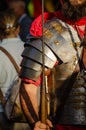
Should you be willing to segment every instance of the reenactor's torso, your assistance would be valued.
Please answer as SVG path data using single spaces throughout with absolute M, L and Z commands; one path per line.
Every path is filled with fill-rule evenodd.
M 82 52 L 81 42 L 78 36 L 76 31 L 71 27 L 70 26 L 63 23 L 62 23 L 61 27 L 59 23 L 59 28 L 57 27 L 59 22 L 56 23 L 56 21 L 52 21 L 52 26 L 54 26 L 56 31 L 57 30 L 62 33 L 59 33 L 70 43 L 68 44 L 72 44 L 74 49 L 75 49 L 76 53 L 74 56 L 71 56 L 72 53 L 72 55 L 75 54 L 66 46 L 62 46 L 64 47 L 60 49 L 60 47 L 59 46 L 60 56 L 61 56 L 60 59 L 62 60 L 61 64 L 54 67 L 51 72 L 52 72 L 51 77 L 49 82 L 51 99 L 51 115 L 55 116 L 57 124 L 63 124 L 70 125 L 68 124 L 75 125 L 86 125 L 86 116 L 85 118 L 86 112 L 86 100 L 85 102 L 86 96 L 86 86 L 85 79 L 83 79 L 84 72 L 83 71 L 82 78 L 79 75 L 77 79 L 76 80 L 77 75 L 77 71 L 78 73 L 80 69 L 79 66 L 79 64 L 76 64 L 79 62 Z M 67 60 L 65 63 L 65 60 L 68 55 L 67 52 L 65 55 L 63 50 L 65 50 L 68 49 L 70 50 L 68 50 L 70 54 L 69 57 L 70 57 L 68 62 Z M 61 32 L 62 29 L 61 28 L 63 24 L 67 30 L 65 32 L 63 26 L 63 31 Z M 57 53 L 59 53 L 58 51 L 57 49 Z M 85 75 L 84 77 L 86 77 Z
M 48 78 L 49 82 L 48 81 L 50 95 L 51 99 L 51 112 L 50 114 L 54 116 L 54 120 L 56 116 L 56 121 L 60 124 L 75 124 L 86 125 L 86 121 L 85 117 L 86 113 L 86 107 L 85 100 L 86 96 L 85 91 L 85 87 L 81 86 L 82 80 L 81 80 L 79 84 L 77 83 L 73 86 L 74 81 L 78 71 L 79 71 L 79 67 L 78 63 L 80 59 L 82 53 L 81 40 L 77 35 L 77 31 L 67 24 L 57 19 L 53 19 L 51 20 L 46 22 L 44 28 L 44 53 L 45 63 L 44 61 L 45 68 L 47 68 L 51 69 L 51 74 Z M 30 43 L 28 40 L 25 46 L 25 49 L 22 54 L 23 58 L 21 65 L 22 69 L 20 75 L 21 77 L 25 77 L 36 81 L 41 74 L 42 70 L 42 38 L 33 38 Z M 59 61 L 59 65 L 58 65 L 53 68 L 54 64 L 55 66 L 56 61 Z M 76 65 L 77 66 L 77 70 L 76 67 Z

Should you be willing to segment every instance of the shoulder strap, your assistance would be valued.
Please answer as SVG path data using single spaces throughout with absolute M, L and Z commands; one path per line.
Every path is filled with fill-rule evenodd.
M 1 89 L 0 87 L 0 99 L 3 106 L 5 105 L 6 101 Z
M 12 56 L 11 55 L 6 49 L 1 46 L 0 45 L 0 50 L 6 54 L 15 68 L 17 72 L 18 74 L 19 72 L 19 67 Z M 1 89 L 0 87 L 0 99 L 2 104 L 5 105 L 6 100 L 5 99 Z
M 8 57 L 12 63 L 15 68 L 17 72 L 18 74 L 19 72 L 19 67 L 12 56 L 11 55 L 6 49 L 1 46 L 0 45 L 0 50 L 4 52 Z

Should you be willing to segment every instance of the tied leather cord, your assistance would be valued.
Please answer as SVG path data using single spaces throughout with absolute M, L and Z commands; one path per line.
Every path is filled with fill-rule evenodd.
M 6 49 L 1 46 L 0 45 L 0 50 L 6 54 L 15 68 L 17 72 L 18 74 L 19 72 L 19 68 L 17 64 L 11 55 Z M 6 101 L 1 89 L 0 87 L 0 100 L 3 106 L 5 106 Z

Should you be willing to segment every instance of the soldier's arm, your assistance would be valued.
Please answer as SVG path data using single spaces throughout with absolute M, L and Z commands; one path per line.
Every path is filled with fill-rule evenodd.
M 38 97 L 40 93 L 39 93 L 39 87 L 38 86 L 40 86 L 42 78 L 41 78 L 41 73 L 42 73 L 42 60 L 41 60 L 41 57 L 42 57 L 42 52 L 40 50 L 37 50 L 41 48 L 38 46 L 38 49 L 36 48 L 37 46 L 35 46 L 34 47 L 29 45 L 28 43 L 25 47 L 25 50 L 23 51 L 22 56 L 23 56 L 23 59 L 21 63 L 21 72 L 20 72 L 20 76 L 24 84 L 24 86 L 20 88 L 20 98 L 21 98 L 21 105 L 22 105 L 23 110 L 27 120 L 30 124 L 34 124 L 34 123 L 39 121 L 39 113 L 38 112 L 39 110 L 38 111 L 39 101 L 38 101 Z M 53 53 L 52 52 L 46 45 L 46 48 L 47 49 L 45 53 L 45 56 L 46 56 L 46 60 L 45 60 L 45 68 L 46 68 L 46 70 L 49 68 L 52 68 L 55 64 L 57 62 L 57 59 Z M 38 44 L 39 40 L 38 41 L 34 41 L 36 43 L 37 42 L 37 45 L 40 45 Z M 48 56 L 48 52 L 49 52 L 49 54 L 51 54 L 51 57 Z M 49 71 L 46 71 L 46 74 L 48 74 L 49 73 Z M 31 45 L 35 45 L 33 43 Z M 38 126 L 37 124 L 36 126 Z M 37 123 L 40 124 L 40 123 Z M 36 44 L 35 44 L 36 45 Z M 44 124 L 43 125 L 44 125 Z
M 36 86 L 40 86 L 40 80 L 39 80 L 42 73 L 42 64 L 43 66 L 42 57 L 42 41 L 40 37 L 40 39 L 35 38 L 37 39 L 32 39 L 30 42 L 25 44 L 25 48 L 22 54 L 23 59 L 21 64 L 21 68 L 20 77 L 23 79 L 24 85 L 25 86 L 20 89 L 21 100 L 21 104 L 26 117 L 29 123 L 30 122 L 32 124 L 39 121 L 38 104 L 37 96 L 38 96 L 38 87 Z M 72 60 L 73 58 L 76 54 L 75 49 L 72 47 L 71 42 L 69 42 L 60 35 L 59 35 L 57 31 L 53 30 L 47 30 L 47 27 L 46 29 L 44 43 L 44 53 L 45 61 L 44 65 L 46 69 L 52 69 L 57 62 L 61 61 L 65 63 L 66 63 Z M 49 34 L 46 33 L 51 33 Z M 53 27 L 52 29 L 54 29 Z

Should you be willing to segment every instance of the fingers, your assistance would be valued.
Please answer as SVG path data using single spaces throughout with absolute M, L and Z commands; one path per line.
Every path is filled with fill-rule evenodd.
M 52 122 L 51 121 L 47 119 L 46 122 L 48 126 L 52 128 L 53 126 Z
M 40 121 L 36 123 L 34 129 L 35 130 L 43 130 L 41 129 L 46 130 L 50 130 L 48 125 L 45 124 L 40 122 Z

